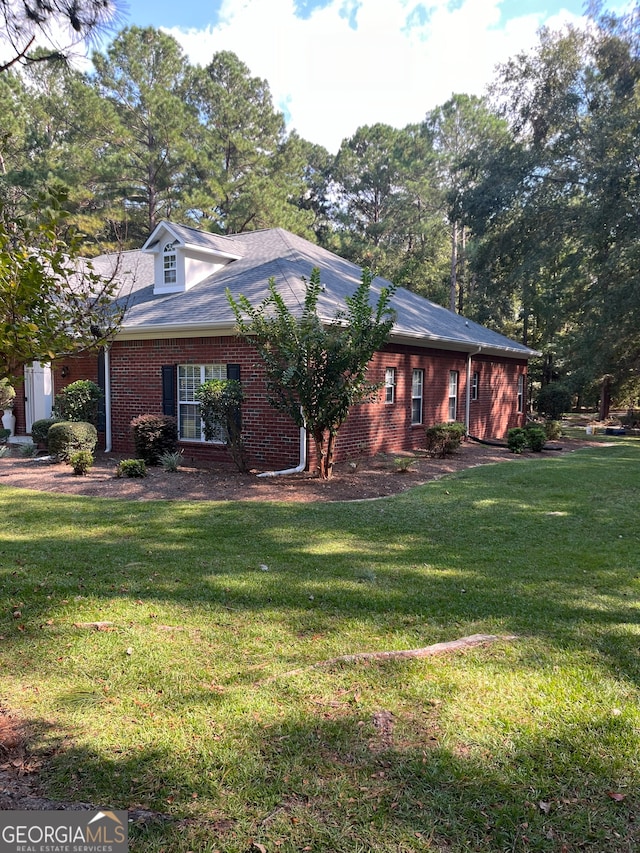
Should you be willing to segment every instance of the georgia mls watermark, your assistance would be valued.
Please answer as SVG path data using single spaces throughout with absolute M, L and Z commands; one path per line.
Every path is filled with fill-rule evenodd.
M 128 853 L 128 811 L 10 811 L 0 812 L 0 853 Z

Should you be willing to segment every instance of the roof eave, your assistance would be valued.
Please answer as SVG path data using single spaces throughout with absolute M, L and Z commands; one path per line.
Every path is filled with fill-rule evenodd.
M 438 348 L 471 354 L 477 354 L 501 356 L 513 358 L 521 358 L 527 360 L 542 354 L 538 351 L 527 348 L 521 348 L 502 346 L 476 341 L 463 341 L 444 336 L 430 335 L 422 335 L 418 333 L 405 332 L 397 333 L 392 333 L 388 342 L 414 346 L 420 346 L 431 349 Z

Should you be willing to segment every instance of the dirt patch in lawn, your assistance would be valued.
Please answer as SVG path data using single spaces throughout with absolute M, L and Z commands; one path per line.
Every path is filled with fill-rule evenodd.
M 139 479 L 116 476 L 116 467 L 121 457 L 111 454 L 98 454 L 93 468 L 84 476 L 74 475 L 69 465 L 38 459 L 26 459 L 20 456 L 18 448 L 12 447 L 11 454 L 0 459 L 0 485 L 66 494 L 138 500 L 177 500 L 317 502 L 363 500 L 392 495 L 455 472 L 480 465 L 505 462 L 516 464 L 529 457 L 553 457 L 594 443 L 575 439 L 564 439 L 539 454 L 514 455 L 504 447 L 465 442 L 455 454 L 444 459 L 431 458 L 424 453 L 404 454 L 380 454 L 373 457 L 364 457 L 337 465 L 332 480 L 322 481 L 310 473 L 260 478 L 256 472 L 241 474 L 231 467 L 213 467 L 202 463 L 181 466 L 177 472 L 168 472 L 159 467 L 150 467 L 146 478 Z M 412 459 L 408 470 L 400 472 L 396 459 Z

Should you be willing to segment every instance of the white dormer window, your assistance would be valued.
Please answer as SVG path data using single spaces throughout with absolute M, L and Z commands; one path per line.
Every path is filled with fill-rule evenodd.
M 175 284 L 177 281 L 177 259 L 175 247 L 176 245 L 176 241 L 166 243 L 163 250 L 163 280 L 165 285 Z
M 143 247 L 143 251 L 154 255 L 154 268 L 153 291 L 155 295 L 163 295 L 180 293 L 188 291 L 232 262 L 242 257 L 236 252 L 233 239 L 162 221 L 156 227 Z

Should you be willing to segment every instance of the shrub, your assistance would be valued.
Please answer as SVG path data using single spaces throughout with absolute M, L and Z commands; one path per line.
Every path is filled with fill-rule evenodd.
M 507 446 L 512 453 L 519 454 L 524 450 L 527 444 L 527 439 L 526 432 L 523 428 L 517 427 L 509 430 L 507 436 Z
M 66 461 L 75 452 L 85 450 L 93 453 L 97 444 L 97 432 L 95 426 L 86 422 L 58 421 L 50 426 L 48 433 L 48 448 L 51 455 Z
M 5 445 L 11 435 L 11 429 L 0 428 L 0 443 Z
M 140 459 L 126 459 L 119 462 L 116 469 L 116 477 L 143 478 L 147 476 L 147 469 L 144 460 Z
M 457 421 L 451 422 L 440 423 L 427 428 L 425 432 L 426 438 L 426 450 L 430 455 L 442 458 L 458 449 L 466 433 L 465 425 Z
M 396 472 L 401 473 L 408 473 L 415 460 L 410 456 L 405 457 L 398 457 L 394 458 L 394 465 Z
M 534 424 L 529 426 L 525 429 L 526 441 L 526 445 L 532 452 L 541 452 L 546 442 L 546 433 L 543 427 Z
M 564 413 L 571 410 L 572 402 L 572 395 L 567 386 L 560 382 L 556 382 L 542 386 L 539 391 L 537 397 L 537 409 L 540 414 L 551 420 L 557 420 L 561 418 Z
M 102 391 L 97 384 L 89 380 L 79 380 L 68 385 L 55 397 L 54 406 L 54 414 L 58 420 L 81 422 L 86 422 L 96 426 L 98 421 L 98 414 L 99 404 L 103 395 Z
M 556 440 L 560 438 L 562 433 L 562 429 L 561 424 L 558 420 L 547 420 L 544 425 L 544 429 L 546 436 L 548 440 Z
M 20 453 L 21 457 L 27 458 L 31 458 L 35 456 L 37 452 L 37 446 L 31 442 L 23 444 L 20 444 Z
M 149 465 L 157 465 L 164 454 L 177 452 L 178 438 L 176 418 L 160 414 L 144 414 L 134 419 L 131 423 L 134 439 L 136 454 Z
M 86 475 L 93 465 L 94 459 L 93 455 L 90 451 L 84 450 L 73 452 L 69 458 L 69 463 L 72 467 L 74 475 Z
M 200 414 L 203 421 L 205 440 L 210 441 L 220 437 L 221 431 L 238 470 L 244 473 L 247 469 L 246 455 L 243 440 L 240 413 L 244 397 L 241 383 L 236 380 L 211 380 L 199 386 L 195 393 L 195 397 L 200 404 Z
M 1 458 L 8 454 L 9 450 L 9 446 L 7 444 L 4 444 L 0 445 L 0 458 Z
M 163 469 L 168 472 L 177 472 L 179 467 L 183 460 L 182 452 L 174 452 L 172 453 L 164 453 L 160 458 L 160 463 Z
M 35 444 L 41 444 L 48 445 L 48 433 L 51 426 L 60 420 L 54 417 L 42 419 L 33 422 L 31 430 L 32 441 L 33 440 Z

